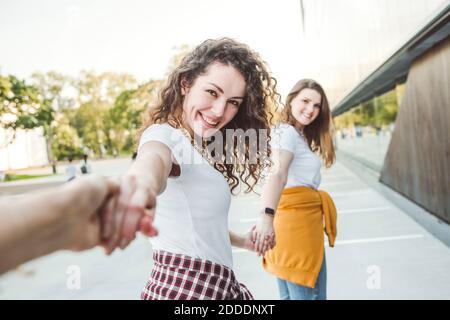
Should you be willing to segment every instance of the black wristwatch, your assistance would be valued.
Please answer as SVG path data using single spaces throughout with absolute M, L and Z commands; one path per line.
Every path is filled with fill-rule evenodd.
M 274 216 L 275 214 L 275 210 L 271 208 L 267 207 L 264 209 L 264 213 L 269 215 Z

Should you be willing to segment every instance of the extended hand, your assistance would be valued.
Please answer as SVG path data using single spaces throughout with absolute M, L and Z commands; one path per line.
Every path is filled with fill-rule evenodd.
M 55 193 L 54 202 L 59 204 L 57 211 L 59 216 L 63 217 L 63 238 L 61 246 L 66 249 L 78 251 L 88 249 L 100 244 L 101 236 L 101 221 L 100 214 L 108 200 L 118 194 L 119 188 L 117 184 L 98 175 L 92 175 L 81 177 L 65 185 L 60 191 Z

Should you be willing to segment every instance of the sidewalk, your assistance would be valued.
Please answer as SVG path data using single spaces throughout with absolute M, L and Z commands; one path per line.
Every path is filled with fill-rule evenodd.
M 48 177 L 39 178 L 15 181 L 11 182 L 0 182 L 0 196 L 15 195 L 29 192 L 46 187 L 52 187 L 57 186 L 67 181 L 67 177 L 65 173 L 67 164 L 61 164 L 57 166 L 57 175 Z M 131 158 L 118 158 L 116 159 L 110 159 L 89 161 L 91 164 L 93 173 L 102 175 L 106 177 L 118 175 L 124 172 L 131 163 Z M 28 174 L 51 174 L 51 167 L 46 167 L 44 168 L 38 168 L 22 170 L 16 170 L 17 173 L 21 172 Z M 74 164 L 77 168 L 79 174 L 81 174 L 80 169 L 80 161 L 74 162 Z
M 330 193 L 335 201 L 338 211 L 338 237 L 334 248 L 326 247 L 328 278 L 328 299 L 450 299 L 450 249 L 430 234 L 407 215 L 373 189 L 368 186 L 339 161 L 332 169 L 323 172 L 322 188 Z M 139 299 L 140 290 L 144 286 L 151 269 L 151 246 L 145 238 L 141 236 L 123 252 L 117 252 L 107 258 L 99 248 L 80 253 L 60 252 L 32 261 L 0 277 L 0 299 Z M 275 278 L 263 271 L 259 259 L 255 254 L 238 249 L 233 249 L 235 270 L 238 280 L 247 285 L 257 299 L 279 299 Z M 255 223 L 259 205 L 259 197 L 255 195 L 243 195 L 233 199 L 230 214 L 230 229 L 237 232 L 245 232 Z M 71 265 L 79 266 L 81 273 L 81 290 L 71 290 L 67 288 Z M 110 165 L 120 171 L 123 164 Z

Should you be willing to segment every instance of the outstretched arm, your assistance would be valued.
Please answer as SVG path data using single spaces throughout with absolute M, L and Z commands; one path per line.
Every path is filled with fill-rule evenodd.
M 273 248 L 275 245 L 275 237 L 273 225 L 273 216 L 264 213 L 264 208 L 271 208 L 276 210 L 283 190 L 286 185 L 289 167 L 293 159 L 293 155 L 290 151 L 275 149 L 273 151 L 273 161 L 274 165 L 271 171 L 267 181 L 263 188 L 262 201 L 262 206 L 260 214 L 254 234 L 255 245 L 258 256 L 262 255 L 269 249 Z
M 116 199 L 112 199 L 108 204 L 103 215 L 104 219 L 105 230 L 103 236 L 106 241 L 107 252 L 111 253 L 116 247 L 125 248 L 135 237 L 136 230 L 140 230 L 150 236 L 156 235 L 156 231 L 151 225 L 154 216 L 156 203 L 156 196 L 162 193 L 166 187 L 167 180 L 172 170 L 172 167 L 177 165 L 169 148 L 165 144 L 155 141 L 150 141 L 142 145 L 136 159 L 125 173 L 120 178 L 120 194 Z
M 80 250 L 88 249 L 100 244 L 100 210 L 108 198 L 113 196 L 119 190 L 117 185 L 99 176 L 92 175 L 87 177 L 83 177 L 56 189 L 50 189 L 38 194 L 27 195 L 14 203 L 7 203 L 3 201 L 0 205 L 0 274 L 22 263 L 35 258 L 61 249 Z

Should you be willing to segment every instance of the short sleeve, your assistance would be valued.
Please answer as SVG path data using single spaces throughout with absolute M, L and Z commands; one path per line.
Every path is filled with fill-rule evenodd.
M 164 144 L 171 150 L 174 157 L 179 165 L 183 165 L 183 135 L 176 129 L 172 127 L 168 124 L 153 124 L 145 130 L 141 136 L 139 143 L 138 149 L 138 153 L 144 144 L 150 141 L 155 141 L 160 142 Z
M 295 131 L 293 131 L 293 128 L 287 125 L 279 125 L 272 130 L 271 140 L 270 144 L 271 144 L 272 149 L 286 150 L 294 154 L 295 148 Z

